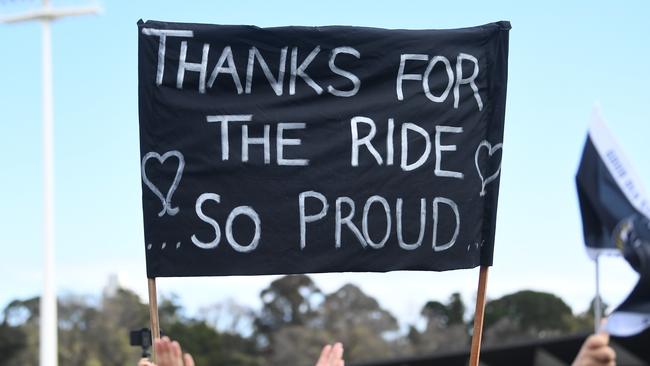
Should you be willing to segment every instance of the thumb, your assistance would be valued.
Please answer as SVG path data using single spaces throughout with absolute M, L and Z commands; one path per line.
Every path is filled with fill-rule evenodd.
M 597 334 L 602 337 L 606 344 L 610 343 L 609 342 L 609 334 L 607 330 L 607 323 L 608 319 L 607 318 L 603 318 L 600 323 Z
M 581 349 L 581 353 L 584 350 L 592 350 L 597 349 L 608 346 L 609 338 L 608 334 L 595 334 L 589 336 L 585 341 Z
M 184 361 L 184 365 L 187 366 L 195 366 L 195 364 L 193 358 L 190 353 L 185 353 L 183 357 Z
M 137 365 L 140 366 L 156 366 L 156 365 L 150 362 L 148 358 L 141 358 L 138 363 Z

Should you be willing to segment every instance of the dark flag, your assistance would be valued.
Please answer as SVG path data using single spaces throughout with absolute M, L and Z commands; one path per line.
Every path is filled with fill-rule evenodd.
M 621 246 L 625 258 L 639 275 L 639 280 L 636 286 L 622 304 L 618 306 L 610 316 L 607 325 L 607 329 L 611 334 L 619 336 L 631 336 L 639 333 L 650 327 L 650 219 L 637 215 L 625 221 L 617 228 L 615 235 L 617 246 Z
M 504 21 L 470 28 L 446 30 L 396 30 L 356 27 L 261 27 L 142 21 L 138 24 L 140 153 L 144 236 L 148 277 L 240 275 L 411 270 L 441 271 L 492 265 L 502 153 L 506 97 L 509 23 Z
M 638 177 L 614 140 L 597 110 L 593 115 L 587 139 L 576 178 L 577 189 L 583 222 L 583 231 L 588 253 L 595 260 L 601 253 L 621 254 L 640 275 L 639 282 L 625 301 L 610 315 L 607 325 L 607 332 L 617 336 L 627 336 L 638 334 L 650 325 L 650 230 L 648 217 L 650 217 L 650 204 Z
M 599 113 L 595 110 L 576 178 L 577 190 L 582 218 L 585 243 L 590 257 L 594 258 L 602 253 L 621 254 L 613 239 L 613 233 L 615 229 L 622 221 L 635 215 L 640 214 L 650 217 L 650 202 L 647 198 L 636 174 L 611 135 Z

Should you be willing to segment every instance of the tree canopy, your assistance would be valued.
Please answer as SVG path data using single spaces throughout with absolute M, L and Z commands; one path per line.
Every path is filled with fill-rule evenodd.
M 344 342 L 347 362 L 351 363 L 434 352 L 465 349 L 469 347 L 472 316 L 459 292 L 442 301 L 433 299 L 422 305 L 420 321 L 414 324 L 400 324 L 395 316 L 375 299 L 353 284 L 347 284 L 330 293 L 324 293 L 307 274 L 282 277 L 270 283 L 260 294 L 261 309 L 256 310 L 230 300 L 205 306 L 195 316 L 187 316 L 178 298 L 169 296 L 159 300 L 159 316 L 163 333 L 180 341 L 185 350 L 193 354 L 198 365 L 260 366 L 271 365 L 313 365 L 324 343 Z M 149 320 L 148 307 L 138 295 L 129 290 L 120 288 L 114 291 L 106 292 L 99 298 L 70 295 L 59 299 L 59 363 L 68 366 L 111 366 L 136 365 L 141 349 L 129 345 L 129 331 L 147 327 Z M 488 301 L 485 314 L 485 343 L 502 344 L 511 340 L 548 337 L 593 329 L 593 306 L 576 316 L 565 302 L 554 294 L 525 290 Z M 3 311 L 0 326 L 0 366 L 38 366 L 38 330 L 39 298 L 31 298 L 9 302 Z

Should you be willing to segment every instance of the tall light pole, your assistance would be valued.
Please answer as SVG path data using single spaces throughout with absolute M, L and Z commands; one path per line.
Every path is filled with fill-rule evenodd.
M 44 258 L 43 281 L 43 289 L 40 300 L 40 338 L 39 361 L 41 366 L 58 366 L 57 309 L 54 251 L 54 191 L 53 154 L 54 150 L 53 139 L 53 100 L 50 21 L 65 17 L 99 13 L 101 9 L 97 6 L 66 8 L 54 8 L 50 6 L 49 0 L 43 0 L 42 8 L 0 19 L 0 23 L 15 23 L 34 20 L 42 23 L 42 76 L 43 90 L 42 94 L 43 102 L 43 161 L 44 227 L 44 241 L 43 254 Z

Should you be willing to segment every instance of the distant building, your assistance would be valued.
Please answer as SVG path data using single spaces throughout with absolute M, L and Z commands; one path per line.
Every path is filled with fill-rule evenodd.
M 500 346 L 485 347 L 481 349 L 480 366 L 570 366 L 588 334 L 576 334 L 570 336 L 504 345 Z M 650 366 L 650 329 L 639 335 L 625 338 L 611 337 L 611 345 L 616 352 L 617 356 L 616 364 L 620 366 Z M 440 352 L 428 355 L 363 363 L 353 366 L 467 366 L 469 358 L 469 350 L 456 352 Z

